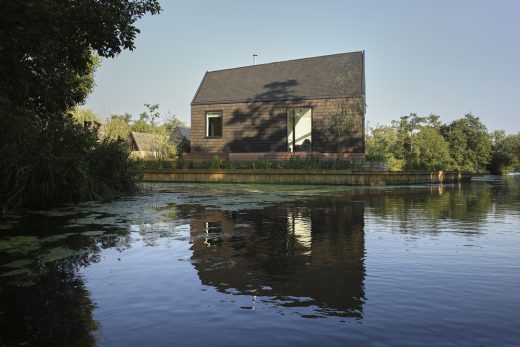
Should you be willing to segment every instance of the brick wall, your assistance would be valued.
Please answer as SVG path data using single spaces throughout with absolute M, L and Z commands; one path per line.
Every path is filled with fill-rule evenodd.
M 191 145 L 192 153 L 214 152 L 287 152 L 287 107 L 312 107 L 312 146 L 314 151 L 323 152 L 338 152 L 338 138 L 331 115 L 339 110 L 343 106 L 355 121 L 350 122 L 349 131 L 344 131 L 340 138 L 339 148 L 341 152 L 364 152 L 364 118 L 361 98 L 345 99 L 328 99 L 289 101 L 278 101 L 200 105 L 193 105 L 191 113 Z M 221 138 L 206 138 L 206 114 L 210 111 L 221 111 L 223 115 L 223 133 Z

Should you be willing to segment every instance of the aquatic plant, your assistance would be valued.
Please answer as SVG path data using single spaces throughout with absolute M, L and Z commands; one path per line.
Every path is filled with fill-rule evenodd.
M 212 159 L 209 164 L 209 168 L 212 169 L 220 169 L 223 167 L 223 163 L 222 159 L 220 159 L 216 154 Z

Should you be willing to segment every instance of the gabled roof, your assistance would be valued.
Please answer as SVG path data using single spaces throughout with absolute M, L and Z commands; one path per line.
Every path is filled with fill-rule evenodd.
M 131 137 L 138 151 L 153 152 L 158 151 L 165 140 L 164 136 L 159 135 L 155 134 L 136 132 L 131 132 Z
M 177 126 L 173 132 L 170 137 L 170 141 L 175 142 L 179 142 L 184 138 L 189 141 L 191 140 L 191 128 Z
M 202 81 L 191 105 L 203 104 L 276 100 L 286 100 L 313 99 L 358 96 L 364 95 L 364 52 L 352 52 L 264 64 L 207 72 Z

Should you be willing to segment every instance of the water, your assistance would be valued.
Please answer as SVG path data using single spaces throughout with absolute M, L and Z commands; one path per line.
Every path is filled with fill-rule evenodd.
M 0 223 L 0 345 L 105 346 L 347 346 L 520 346 L 520 178 L 512 177 L 461 185 L 366 188 L 300 186 L 160 184 L 146 186 L 143 194 L 106 204 L 91 203 L 26 214 L 5 216 Z

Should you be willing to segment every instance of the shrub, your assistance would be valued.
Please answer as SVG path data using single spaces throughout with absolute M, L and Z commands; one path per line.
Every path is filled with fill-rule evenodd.
M 293 155 L 291 155 L 289 159 L 289 165 L 291 169 L 300 169 L 302 166 L 301 160 L 299 156 Z
M 14 136 L 4 133 L 0 141 L 0 177 L 0 202 L 3 210 L 14 208 L 48 208 L 62 203 L 98 199 L 109 199 L 136 189 L 134 182 L 139 170 L 140 162 L 134 162 L 129 159 L 129 152 L 126 144 L 120 141 L 107 140 L 97 143 L 97 131 L 76 124 L 70 117 L 55 117 L 48 119 L 33 119 L 23 124 L 24 119 L 17 119 L 18 132 L 24 132 L 24 137 Z M 4 118 L 4 125 L 10 121 Z
M 221 169 L 223 166 L 223 162 L 216 154 L 212 159 L 209 164 L 209 168 L 212 169 Z
M 310 154 L 308 154 L 304 162 L 304 165 L 305 169 L 312 170 L 319 170 L 321 167 L 320 158 L 317 156 Z
M 284 167 L 284 162 L 282 161 L 276 161 L 274 166 L 275 166 L 276 169 L 284 169 L 285 165 Z
M 236 166 L 235 162 L 230 160 L 226 160 L 224 164 L 224 167 L 227 169 L 233 170 L 237 167 Z
M 86 196 L 87 199 L 112 199 L 126 192 L 136 191 L 136 187 L 134 181 L 139 174 L 138 166 L 128 158 L 129 152 L 124 142 L 120 141 L 115 141 L 105 140 L 100 143 L 89 153 L 88 160 L 88 180 L 90 187 L 89 191 Z
M 261 164 L 263 168 L 263 169 L 268 170 L 272 168 L 273 163 L 268 159 L 263 159 Z

